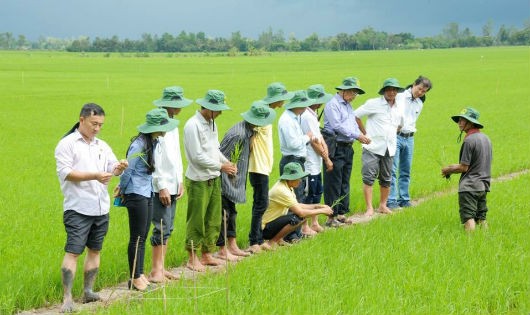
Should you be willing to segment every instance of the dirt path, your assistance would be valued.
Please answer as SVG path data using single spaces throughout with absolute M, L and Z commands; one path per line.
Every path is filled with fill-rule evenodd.
M 114 287 L 105 288 L 98 292 L 103 301 L 91 303 L 83 304 L 76 300 L 76 306 L 77 310 L 89 311 L 94 310 L 100 306 L 104 307 L 118 300 L 133 299 L 139 299 L 143 297 L 141 292 L 128 290 L 126 281 Z M 184 266 L 169 269 L 173 274 L 180 275 L 180 279 L 195 279 L 209 274 L 223 271 L 224 267 L 209 268 L 208 272 L 202 273 L 197 273 L 192 271 Z M 61 303 L 51 307 L 29 310 L 18 313 L 20 315 L 27 315 L 34 314 L 45 315 L 60 314 Z M 435 192 L 429 195 L 412 201 L 413 207 L 430 200 L 436 198 L 445 196 L 456 193 L 457 187 L 449 190 L 439 192 Z M 505 182 L 529 173 L 529 169 L 503 175 L 492 180 L 494 182 Z M 354 215 L 352 224 L 358 224 L 367 223 L 383 215 L 377 214 L 371 217 L 366 217 L 362 215 Z M 158 285 L 154 290 L 162 289 L 164 285 Z M 179 280 L 168 281 L 168 284 L 174 283 Z

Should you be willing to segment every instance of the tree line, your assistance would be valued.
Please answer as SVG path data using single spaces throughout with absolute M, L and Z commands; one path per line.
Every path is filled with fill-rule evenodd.
M 469 28 L 461 29 L 458 23 L 449 23 L 439 35 L 428 37 L 416 37 L 410 33 L 403 33 L 393 34 L 381 31 L 377 31 L 371 27 L 365 28 L 353 34 L 343 33 L 327 37 L 321 37 L 314 33 L 302 40 L 297 39 L 293 34 L 286 36 L 282 30 L 273 31 L 271 27 L 259 35 L 257 39 L 248 38 L 241 35 L 241 31 L 233 32 L 229 38 L 218 37 L 210 38 L 203 32 L 196 33 L 181 31 L 177 36 L 166 32 L 160 36 L 145 33 L 138 39 L 119 39 L 117 35 L 110 38 L 97 37 L 93 39 L 85 36 L 81 36 L 75 39 L 64 39 L 49 37 L 40 37 L 36 42 L 28 41 L 24 35 L 15 36 L 9 32 L 0 33 L 0 50 L 59 50 L 73 52 L 136 52 L 140 53 L 159 52 L 223 52 L 236 53 L 241 52 L 251 55 L 256 55 L 263 52 L 302 51 L 339 51 L 401 49 L 422 49 L 468 47 L 478 47 L 516 45 L 530 45 L 530 20 L 520 29 L 513 27 L 507 27 L 503 25 L 495 32 L 491 20 L 483 26 L 481 35 L 474 35 Z

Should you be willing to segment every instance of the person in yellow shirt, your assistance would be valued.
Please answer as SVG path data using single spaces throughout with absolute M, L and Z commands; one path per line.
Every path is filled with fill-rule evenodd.
M 251 224 L 249 235 L 249 240 L 250 246 L 247 250 L 253 253 L 257 253 L 263 249 L 270 249 L 268 245 L 263 239 L 261 227 L 263 213 L 267 209 L 269 189 L 269 176 L 272 170 L 273 164 L 273 128 L 271 124 L 263 127 L 254 127 L 255 135 L 251 141 L 251 150 L 249 158 L 249 181 L 253 188 L 253 198 Z M 293 97 L 294 93 L 288 92 L 283 84 L 279 82 L 274 82 L 269 85 L 267 89 L 267 96 L 262 100 L 272 109 L 280 108 L 285 102 Z
M 333 211 L 328 205 L 318 204 L 306 204 L 298 203 L 294 190 L 300 183 L 302 179 L 310 174 L 304 171 L 299 163 L 295 162 L 289 162 L 284 168 L 279 180 L 271 189 L 269 193 L 269 204 L 262 218 L 262 229 L 263 237 L 272 249 L 283 241 L 283 237 L 292 232 L 302 224 L 310 216 L 314 222 L 318 214 L 328 215 L 332 215 Z

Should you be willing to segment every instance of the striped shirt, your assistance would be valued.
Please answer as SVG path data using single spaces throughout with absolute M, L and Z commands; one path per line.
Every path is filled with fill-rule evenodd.
M 242 120 L 229 129 L 222 140 L 220 145 L 220 149 L 224 156 L 230 158 L 235 149 L 236 146 L 239 142 L 240 150 L 240 155 L 237 164 L 238 173 L 234 176 L 230 176 L 225 173 L 221 173 L 222 183 L 221 181 L 222 195 L 224 196 L 234 203 L 246 203 L 246 184 L 249 165 L 250 149 L 250 142 L 254 132 L 251 128 L 251 125 Z

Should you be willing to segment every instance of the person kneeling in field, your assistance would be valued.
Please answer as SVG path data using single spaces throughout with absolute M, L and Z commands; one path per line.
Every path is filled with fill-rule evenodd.
M 314 223 L 318 214 L 332 215 L 333 211 L 329 206 L 318 204 L 304 204 L 298 203 L 294 190 L 300 183 L 303 178 L 308 176 L 308 172 L 304 172 L 300 164 L 296 162 L 290 162 L 284 166 L 283 172 L 279 180 L 271 189 L 269 193 L 269 205 L 263 216 L 262 226 L 264 239 L 267 240 L 271 247 L 278 245 L 282 242 L 284 236 L 292 232 L 302 224 L 307 217 L 311 217 Z

